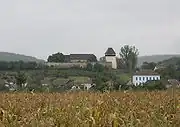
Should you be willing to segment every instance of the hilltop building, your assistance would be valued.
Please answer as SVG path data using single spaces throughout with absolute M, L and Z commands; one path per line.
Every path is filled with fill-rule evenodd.
M 93 54 L 72 54 L 68 55 L 65 55 L 65 62 L 68 63 L 80 63 L 93 62 L 97 62 L 97 59 L 95 55 Z
M 117 59 L 115 51 L 114 52 L 113 48 L 108 48 L 106 52 L 105 51 L 105 56 L 106 62 L 111 62 L 112 63 L 112 67 L 113 69 L 117 69 Z
M 116 54 L 113 48 L 108 48 L 106 52 L 105 51 L 105 56 L 101 58 L 100 57 L 100 62 L 103 62 L 107 64 L 110 63 L 112 68 L 115 69 L 119 68 L 118 67 L 117 65 L 117 61 L 118 57 L 117 59 Z
M 116 54 L 113 48 L 108 48 L 106 52 L 105 51 L 105 56 L 101 58 L 100 57 L 100 61 L 97 61 L 97 57 L 93 54 L 76 54 L 64 55 L 64 62 L 48 62 L 45 64 L 52 67 L 65 68 L 69 68 L 76 67 L 85 68 L 89 62 L 90 63 L 93 65 L 97 63 L 98 63 L 109 68 L 114 69 L 118 69 L 119 65 L 118 61 L 120 61 L 120 60 L 117 56 L 116 58 Z
M 64 68 L 71 68 L 75 67 L 80 68 L 85 68 L 87 65 L 87 63 L 97 62 L 97 59 L 95 55 L 93 54 L 71 54 L 69 55 L 64 55 L 64 62 L 47 62 L 46 65 L 51 67 Z

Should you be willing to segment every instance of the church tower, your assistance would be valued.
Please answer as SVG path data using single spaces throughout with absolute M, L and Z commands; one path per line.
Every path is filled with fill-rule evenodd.
M 117 69 L 117 60 L 115 50 L 114 52 L 113 48 L 108 48 L 106 52 L 105 53 L 105 58 L 106 62 L 111 62 L 112 63 L 112 67 L 113 69 Z

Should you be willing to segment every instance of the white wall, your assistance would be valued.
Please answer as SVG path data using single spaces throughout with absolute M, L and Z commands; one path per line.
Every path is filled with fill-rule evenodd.
M 133 83 L 134 85 L 138 85 L 146 83 L 147 81 L 160 80 L 160 75 L 134 75 L 133 78 Z
M 113 69 L 117 69 L 117 61 L 116 56 L 106 56 L 106 62 L 112 62 L 112 67 Z

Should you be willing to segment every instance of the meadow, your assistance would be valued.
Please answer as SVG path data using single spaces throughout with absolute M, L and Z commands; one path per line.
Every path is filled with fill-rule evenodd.
M 62 93 L 0 93 L 0 127 L 72 127 L 136 127 L 180 127 L 180 92 L 164 91 L 162 92 L 123 92 L 101 93 L 76 92 Z

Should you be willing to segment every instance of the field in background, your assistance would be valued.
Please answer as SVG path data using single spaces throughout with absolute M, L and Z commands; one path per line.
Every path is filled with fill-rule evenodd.
M 165 92 L 130 92 L 122 93 L 124 92 L 104 93 L 89 93 L 85 92 L 75 93 L 47 93 L 41 94 L 31 93 L 1 93 L 0 96 L 1 100 L 0 107 L 0 126 L 17 127 L 21 126 L 26 127 L 47 127 L 60 126 L 64 127 L 77 126 L 89 126 L 93 127 L 104 126 L 109 126 L 118 127 L 116 126 L 129 127 L 169 127 L 180 127 L 180 91 L 173 95 L 171 91 Z

